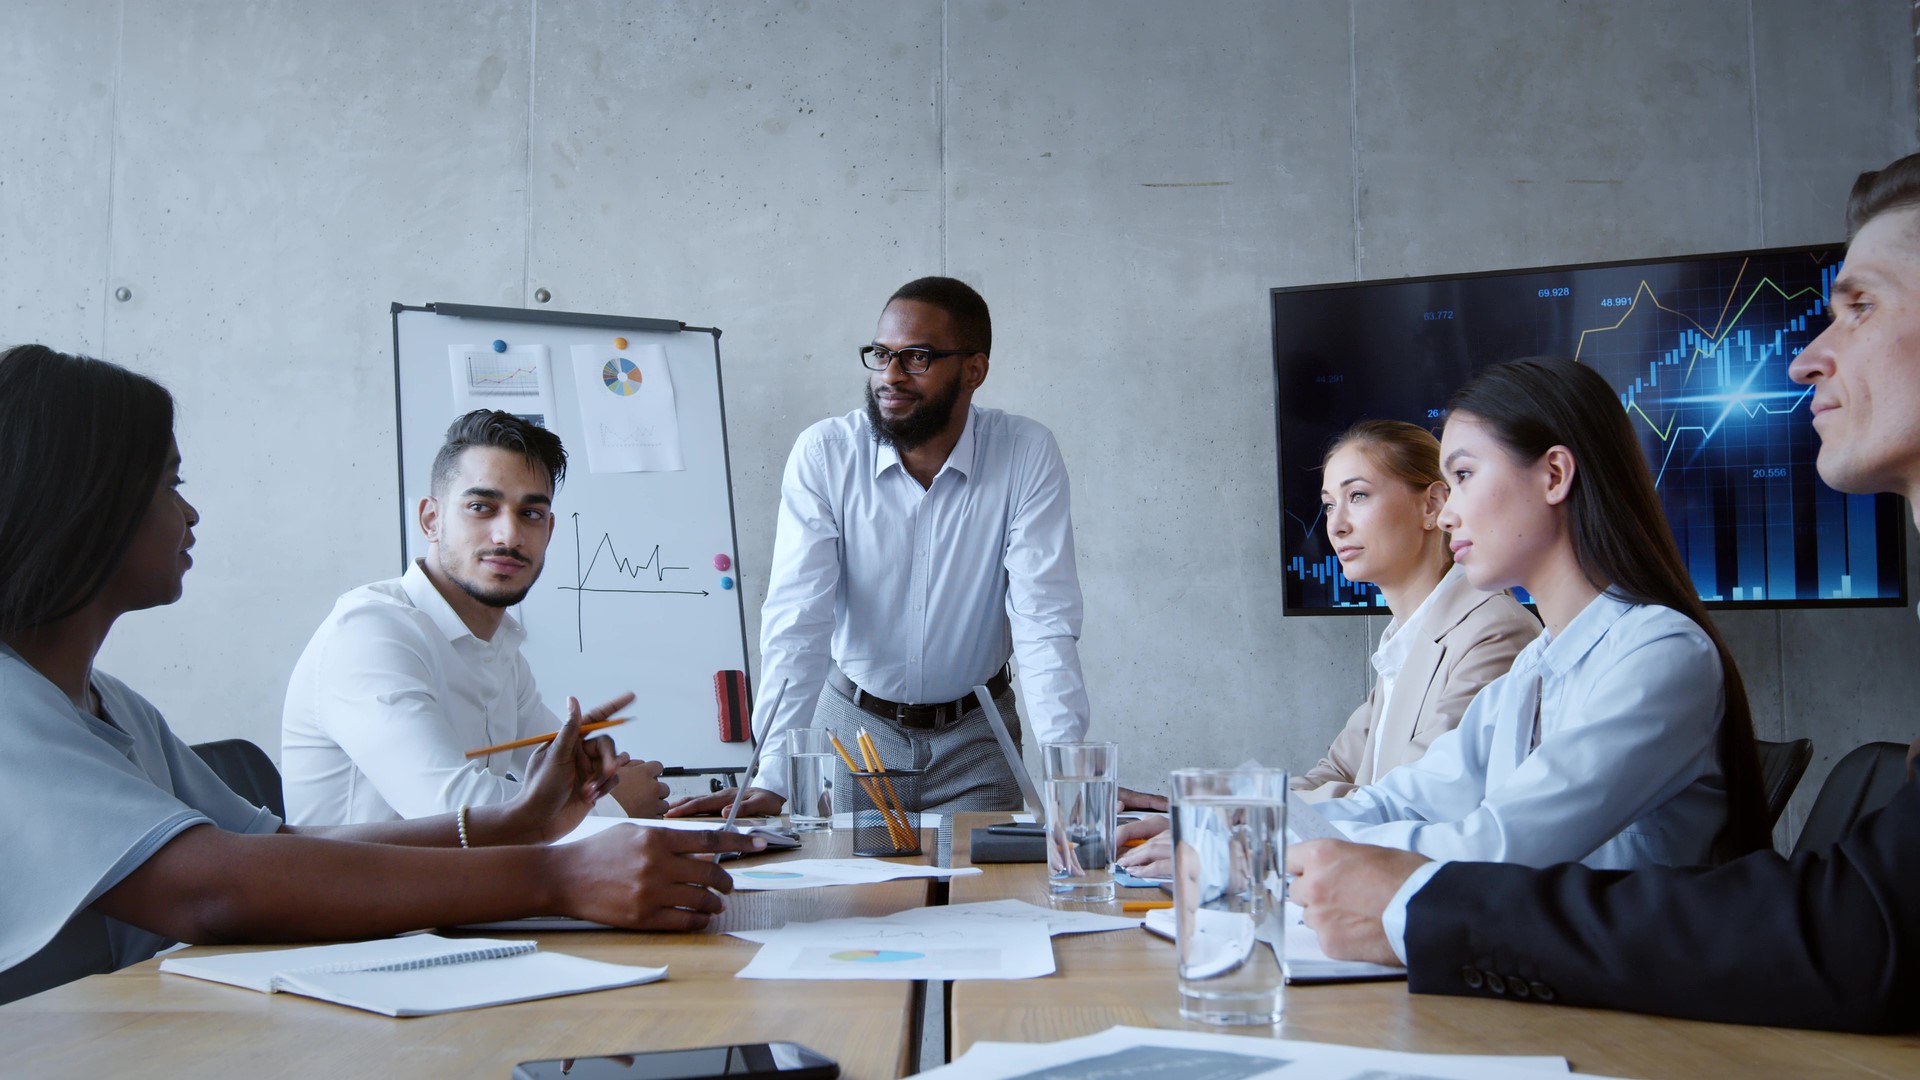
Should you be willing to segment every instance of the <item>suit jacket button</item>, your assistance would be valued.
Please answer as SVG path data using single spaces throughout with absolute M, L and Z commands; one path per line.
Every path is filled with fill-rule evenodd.
M 1497 973 L 1485 970 L 1484 975 L 1486 983 L 1486 988 L 1496 994 L 1504 995 L 1506 991 L 1505 979 Z
M 1531 994 L 1527 981 L 1517 976 L 1509 976 L 1506 981 L 1509 992 L 1517 998 L 1527 998 Z
M 1550 987 L 1543 983 L 1537 981 L 1530 983 L 1530 988 L 1535 998 L 1543 1002 L 1550 1002 L 1554 1000 L 1555 996 L 1554 992 Z
M 1484 978 L 1479 970 L 1468 967 L 1463 967 L 1460 974 L 1464 982 L 1469 988 L 1477 990 L 1484 986 Z

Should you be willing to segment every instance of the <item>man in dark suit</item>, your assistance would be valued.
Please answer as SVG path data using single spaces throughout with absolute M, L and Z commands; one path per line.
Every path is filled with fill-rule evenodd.
M 1920 740 L 1909 755 L 1909 779 L 1885 808 L 1865 818 L 1828 853 L 1785 860 L 1768 850 L 1716 867 L 1594 871 L 1573 863 L 1544 869 L 1485 863 L 1436 864 L 1410 853 L 1332 840 L 1298 844 L 1289 852 L 1292 892 L 1330 956 L 1408 965 L 1410 990 L 1623 1009 L 1706 1020 L 1858 1031 L 1909 1030 L 1920 1026 L 1920 784 L 1912 778 Z M 1848 206 L 1850 248 L 1831 295 L 1832 324 L 1791 363 L 1792 378 L 1814 388 L 1808 407 L 1821 442 L 1817 466 L 1824 481 L 1843 492 L 1895 492 L 1907 496 L 1920 526 L 1920 154 L 1859 177 Z

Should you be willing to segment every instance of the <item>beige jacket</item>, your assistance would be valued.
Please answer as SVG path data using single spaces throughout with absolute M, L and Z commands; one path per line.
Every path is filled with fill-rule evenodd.
M 1395 691 L 1383 712 L 1377 681 L 1318 764 L 1292 780 L 1291 787 L 1310 801 L 1337 798 L 1397 767 L 1419 759 L 1436 738 L 1457 726 L 1477 690 L 1507 672 L 1518 652 L 1542 631 L 1539 621 L 1507 593 L 1484 593 L 1470 587 L 1458 588 L 1423 616 L 1419 639 L 1414 642 L 1395 681 Z M 1375 773 L 1375 742 L 1381 743 Z

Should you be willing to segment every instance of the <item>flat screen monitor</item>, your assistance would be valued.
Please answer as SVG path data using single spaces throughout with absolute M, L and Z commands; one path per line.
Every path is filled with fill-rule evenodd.
M 1325 535 L 1320 496 L 1322 458 L 1329 443 L 1352 423 L 1369 417 L 1407 420 L 1440 433 L 1449 395 L 1488 365 L 1528 356 L 1566 356 L 1596 368 L 1613 386 L 1647 457 L 1667 519 L 1702 599 L 1715 608 L 1897 605 L 1906 603 L 1902 505 L 1895 496 L 1844 495 L 1823 484 L 1814 468 L 1818 442 L 1807 415 L 1810 390 L 1787 377 L 1788 364 L 1829 322 L 1827 297 L 1845 249 L 1830 245 L 1470 274 L 1273 289 L 1271 295 L 1285 613 L 1360 613 L 1385 607 L 1376 588 L 1346 579 Z

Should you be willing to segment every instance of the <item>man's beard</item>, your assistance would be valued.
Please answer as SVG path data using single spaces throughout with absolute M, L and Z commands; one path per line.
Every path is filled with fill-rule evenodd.
M 448 566 L 443 557 L 441 568 L 451 582 L 463 592 L 483 605 L 500 609 L 510 608 L 522 602 L 538 579 L 542 566 L 526 558 L 523 553 L 504 549 L 474 553 L 476 558 L 504 556 L 520 559 L 528 564 L 532 572 L 531 576 L 524 587 L 512 592 L 485 591 L 463 574 Z
M 956 379 L 944 391 L 930 397 L 925 397 L 902 418 L 892 421 L 887 420 L 880 411 L 871 381 L 866 386 L 867 413 L 875 439 L 880 445 L 890 445 L 901 451 L 915 450 L 945 432 L 953 420 L 953 411 L 961 390 L 960 380 Z

